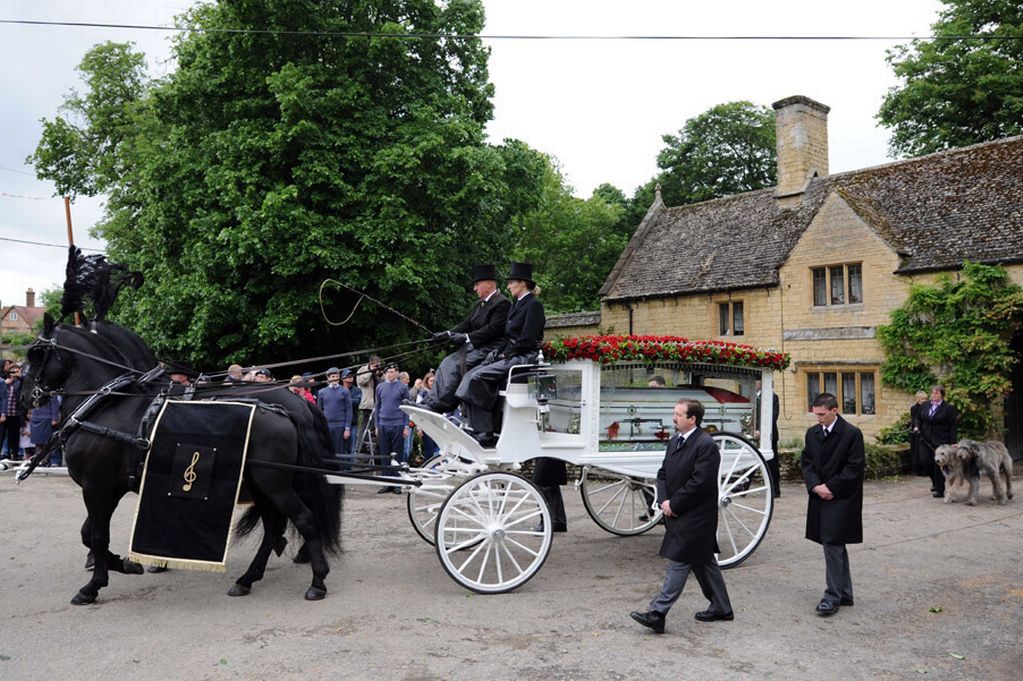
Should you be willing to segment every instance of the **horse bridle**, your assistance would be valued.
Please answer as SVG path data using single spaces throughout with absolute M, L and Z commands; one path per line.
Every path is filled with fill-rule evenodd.
M 60 353 L 55 351 L 61 350 L 79 355 L 107 365 L 122 369 L 132 374 L 145 377 L 158 372 L 162 374 L 163 368 L 158 366 L 149 372 L 144 372 L 126 365 L 74 348 L 59 344 L 56 337 L 58 328 L 54 328 L 51 338 L 46 338 L 41 335 L 37 336 L 37 343 L 44 346 L 44 355 L 35 374 L 41 379 L 51 355 L 56 354 L 58 361 L 63 364 L 63 359 Z M 40 407 L 40 400 L 44 397 L 53 397 L 65 394 L 65 390 L 61 388 L 50 388 L 37 381 L 30 395 L 34 408 Z

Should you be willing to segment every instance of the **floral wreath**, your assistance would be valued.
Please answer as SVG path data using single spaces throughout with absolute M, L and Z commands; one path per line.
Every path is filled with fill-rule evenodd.
M 752 346 L 723 341 L 705 340 L 691 340 L 685 337 L 669 336 L 590 335 L 565 338 L 559 337 L 543 343 L 543 353 L 548 360 L 565 361 L 576 359 L 585 359 L 607 364 L 617 362 L 641 362 L 646 363 L 671 362 L 717 364 L 741 367 L 750 367 L 783 370 L 788 367 L 791 359 L 789 354 L 756 348 Z

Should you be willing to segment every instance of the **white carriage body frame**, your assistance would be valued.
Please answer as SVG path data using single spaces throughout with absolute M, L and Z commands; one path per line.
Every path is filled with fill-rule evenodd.
M 502 394 L 505 398 L 502 428 L 495 448 L 484 448 L 464 430 L 441 414 L 411 406 L 402 407 L 419 427 L 437 443 L 441 450 L 450 455 L 474 461 L 482 467 L 513 466 L 537 457 L 557 458 L 576 465 L 597 467 L 628 476 L 650 479 L 655 478 L 664 458 L 664 450 L 600 452 L 601 364 L 590 360 L 572 360 L 548 365 L 530 365 L 513 367 L 510 373 L 520 374 L 532 368 L 580 371 L 581 391 L 579 433 L 569 433 L 542 431 L 537 427 L 541 405 L 530 393 L 527 383 L 510 381 Z M 775 457 L 772 447 L 773 399 L 762 400 L 758 448 L 765 461 Z M 772 370 L 767 368 L 732 367 L 716 367 L 749 375 L 759 374 L 763 394 L 770 395 L 772 390 Z M 712 373 L 717 365 L 686 365 L 702 367 Z M 722 469 L 732 463 L 722 460 Z

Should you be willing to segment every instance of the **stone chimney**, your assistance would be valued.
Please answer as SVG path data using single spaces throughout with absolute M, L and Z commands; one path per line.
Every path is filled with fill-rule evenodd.
M 798 206 L 810 180 L 815 176 L 823 177 L 829 175 L 827 119 L 830 107 L 804 96 L 797 95 L 780 100 L 772 105 L 776 112 L 776 137 L 778 173 L 778 182 L 775 194 L 780 206 L 785 208 Z
M 32 288 L 28 288 L 26 292 L 26 308 L 35 308 L 35 293 Z

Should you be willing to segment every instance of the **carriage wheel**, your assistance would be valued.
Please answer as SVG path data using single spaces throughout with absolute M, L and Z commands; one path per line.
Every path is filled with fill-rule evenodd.
M 435 547 L 442 566 L 453 579 L 466 588 L 477 593 L 491 594 L 511 591 L 525 583 L 539 571 L 549 554 L 552 538 L 550 512 L 539 490 L 529 481 L 518 475 L 507 473 L 482 473 L 463 482 L 442 505 L 436 524 Z
M 712 434 L 721 454 L 721 463 L 719 471 L 719 514 L 717 534 L 717 542 L 719 547 L 718 562 L 723 569 L 738 565 L 753 553 L 766 533 L 772 516 L 774 499 L 772 486 L 765 460 L 753 443 L 740 435 L 720 432 Z
M 444 454 L 438 454 L 423 463 L 418 472 L 423 485 L 411 487 L 407 496 L 407 512 L 413 527 L 419 536 L 429 544 L 434 545 L 435 524 L 437 516 L 442 505 L 454 489 L 478 470 L 471 462 Z
M 656 494 L 656 487 L 652 480 L 628 476 L 589 466 L 584 466 L 581 473 L 580 490 L 583 502 L 587 512 L 597 525 L 606 531 L 621 536 L 633 536 L 645 533 L 660 522 L 662 514 L 659 510 L 654 514 L 649 506 Z

